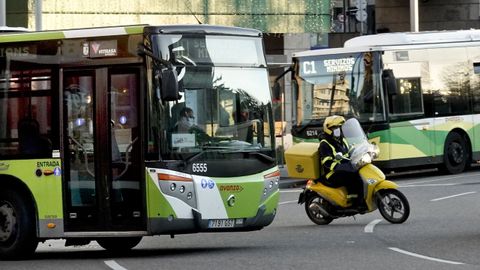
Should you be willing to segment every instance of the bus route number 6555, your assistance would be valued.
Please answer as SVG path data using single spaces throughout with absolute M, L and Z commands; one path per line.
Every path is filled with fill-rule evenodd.
M 207 172 L 207 163 L 193 163 L 192 166 L 192 171 L 195 172 Z

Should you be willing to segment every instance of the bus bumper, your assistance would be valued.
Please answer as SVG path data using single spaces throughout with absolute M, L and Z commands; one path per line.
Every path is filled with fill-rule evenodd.
M 228 227 L 212 227 L 212 221 L 217 221 L 219 220 L 203 219 L 201 213 L 195 209 L 192 210 L 193 219 L 163 218 L 152 218 L 150 221 L 150 231 L 152 235 L 169 234 L 173 235 L 176 234 L 183 234 L 203 232 L 222 232 L 245 231 L 250 231 L 259 230 L 266 226 L 270 225 L 274 220 L 276 213 L 276 209 L 269 213 L 266 213 L 267 209 L 266 204 L 259 207 L 256 215 L 248 218 L 238 218 L 228 219 L 230 222 Z

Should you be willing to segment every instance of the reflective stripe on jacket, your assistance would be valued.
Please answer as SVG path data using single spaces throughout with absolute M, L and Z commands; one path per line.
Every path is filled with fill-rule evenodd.
M 325 178 L 328 179 L 333 175 L 335 171 L 334 172 L 335 167 L 343 160 L 339 160 L 335 159 L 335 158 L 337 151 L 333 145 L 325 139 L 320 140 L 320 148 L 322 143 L 326 143 L 331 149 L 332 150 L 332 154 L 331 155 L 321 156 L 321 167 L 322 175 L 325 175 Z M 343 138 L 342 142 L 343 144 L 342 146 L 346 148 L 347 152 L 346 153 L 342 153 L 344 156 L 344 158 L 348 158 L 348 142 Z M 331 164 L 328 164 L 329 161 L 331 161 Z

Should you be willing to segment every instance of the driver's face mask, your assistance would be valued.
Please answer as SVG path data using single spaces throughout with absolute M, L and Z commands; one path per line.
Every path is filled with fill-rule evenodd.
M 333 131 L 333 136 L 338 138 L 339 137 L 341 136 L 341 132 L 340 128 L 335 128 Z

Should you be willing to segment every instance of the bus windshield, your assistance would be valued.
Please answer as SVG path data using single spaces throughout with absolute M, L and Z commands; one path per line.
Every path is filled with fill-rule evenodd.
M 273 158 L 274 143 L 273 139 L 273 122 L 271 114 L 270 92 L 268 84 L 268 75 L 262 52 L 262 46 L 261 39 L 241 37 L 160 35 L 154 38 L 157 42 L 158 50 L 163 59 L 172 63 L 177 69 L 181 96 L 179 100 L 156 104 L 159 107 L 151 112 L 160 111 L 160 117 L 165 124 L 161 127 L 166 135 L 167 144 L 161 144 L 160 151 L 163 159 L 184 159 L 204 151 L 215 152 L 261 151 Z
M 294 59 L 296 65 L 294 78 L 295 82 L 294 86 L 298 87 L 297 106 L 297 116 L 298 124 L 304 125 L 317 120 L 323 121 L 326 116 L 337 114 L 357 118 L 360 122 L 385 121 L 385 110 L 382 101 L 380 66 L 380 60 L 378 52 L 323 55 L 301 57 Z

